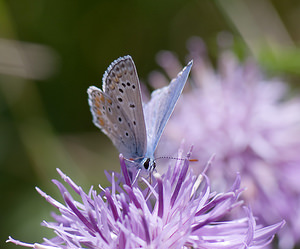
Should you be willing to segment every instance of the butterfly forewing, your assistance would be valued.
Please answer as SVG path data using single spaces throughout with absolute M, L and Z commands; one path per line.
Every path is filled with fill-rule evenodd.
M 111 98 L 118 108 L 123 114 L 134 135 L 139 157 L 143 157 L 146 151 L 147 141 L 146 129 L 142 104 L 141 98 L 141 94 L 140 85 L 138 77 L 134 63 L 130 56 L 124 56 L 114 61 L 108 68 L 103 77 L 103 91 Z M 119 152 L 123 153 L 122 151 Z
M 154 91 L 151 95 L 151 100 L 146 104 L 144 109 L 145 113 L 147 133 L 148 138 L 147 149 L 147 155 L 145 156 L 150 156 L 154 153 L 160 138 L 165 127 L 174 109 L 178 99 L 184 87 L 188 77 L 190 70 L 192 66 L 192 60 L 177 76 L 175 79 L 173 79 L 169 85 L 163 88 Z

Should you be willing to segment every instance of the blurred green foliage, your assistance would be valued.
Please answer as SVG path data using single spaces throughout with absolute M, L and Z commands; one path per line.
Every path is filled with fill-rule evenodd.
M 147 76 L 151 70 L 156 69 L 155 54 L 161 50 L 173 50 L 183 62 L 186 54 L 186 40 L 195 35 L 202 37 L 206 43 L 210 54 L 213 58 L 217 57 L 218 51 L 216 43 L 219 32 L 228 31 L 233 34 L 235 41 L 234 49 L 243 55 L 251 54 L 255 57 L 273 73 L 290 77 L 292 83 L 300 82 L 299 51 L 300 31 L 298 27 L 300 19 L 300 5 L 298 1 L 262 1 L 268 3 L 265 14 L 260 17 L 267 24 L 263 25 L 251 23 L 251 15 L 244 24 L 245 13 L 256 13 L 255 8 L 259 8 L 260 2 L 251 1 L 171 0 L 131 0 L 125 1 L 105 0 L 21 0 L 0 0 L 0 38 L 43 45 L 48 51 L 53 64 L 49 74 L 41 75 L 18 76 L 11 73 L 0 72 L 0 142 L 1 222 L 1 248 L 17 248 L 11 244 L 4 244 L 5 239 L 10 235 L 17 239 L 29 242 L 41 242 L 41 238 L 47 236 L 47 229 L 40 229 L 39 223 L 44 219 L 49 219 L 51 207 L 35 192 L 34 187 L 38 186 L 49 194 L 61 200 L 50 179 L 58 177 L 55 168 L 59 167 L 87 191 L 90 185 L 107 184 L 103 171 L 114 169 L 118 170 L 118 154 L 108 139 L 92 123 L 87 101 L 86 89 L 91 85 L 101 86 L 102 75 L 110 63 L 120 56 L 129 54 L 134 58 L 141 81 L 147 82 Z M 27 68 L 40 66 L 38 60 L 34 63 L 25 56 L 21 58 L 21 65 Z M 285 30 L 271 26 L 274 11 Z

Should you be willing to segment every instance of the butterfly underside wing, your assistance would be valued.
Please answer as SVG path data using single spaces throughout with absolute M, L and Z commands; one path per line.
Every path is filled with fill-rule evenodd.
M 147 140 L 145 123 L 141 97 L 140 85 L 135 66 L 131 56 L 124 56 L 114 61 L 108 68 L 103 77 L 103 90 L 93 86 L 88 89 L 90 107 L 93 117 L 94 124 L 98 127 L 110 138 L 117 149 L 123 154 L 125 158 L 137 158 L 145 156 L 147 145 Z
M 151 95 L 151 100 L 145 105 L 144 110 L 146 123 L 147 137 L 147 157 L 153 155 L 155 151 L 160 138 L 165 127 L 174 109 L 179 97 L 181 94 L 187 80 L 190 71 L 192 66 L 192 61 L 190 61 L 186 67 L 179 73 L 175 79 L 173 79 L 169 85 L 160 89 L 155 90 Z

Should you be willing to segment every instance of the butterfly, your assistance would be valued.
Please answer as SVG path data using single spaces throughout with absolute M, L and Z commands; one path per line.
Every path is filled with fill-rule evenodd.
M 140 170 L 144 170 L 151 172 L 155 169 L 156 165 L 154 154 L 163 131 L 175 107 L 177 101 L 185 85 L 192 66 L 192 60 L 187 65 L 168 86 L 155 90 L 151 95 L 150 101 L 143 106 L 141 96 L 141 89 L 135 65 L 130 55 L 128 55 L 119 58 L 111 63 L 104 74 L 102 81 L 103 81 L 102 90 L 94 86 L 90 86 L 87 91 L 88 95 L 88 100 L 93 119 L 93 123 L 105 134 L 110 138 L 114 145 L 118 150 L 128 161 L 133 162 L 136 167 Z

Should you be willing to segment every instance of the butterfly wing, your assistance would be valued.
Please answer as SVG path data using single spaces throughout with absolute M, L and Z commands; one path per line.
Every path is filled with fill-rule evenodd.
M 170 117 L 174 109 L 178 99 L 184 87 L 188 77 L 190 71 L 192 66 L 192 61 L 190 61 L 186 67 L 179 73 L 175 79 L 173 79 L 169 85 L 160 89 L 155 90 L 151 95 L 151 99 L 144 107 L 146 123 L 147 135 L 147 156 L 152 157 L 156 149 L 158 143 L 166 124 Z
M 130 56 L 124 56 L 114 61 L 107 69 L 103 77 L 103 91 L 95 87 L 90 87 L 88 91 L 89 95 L 89 101 L 93 118 L 94 124 L 100 128 L 112 141 L 118 150 L 127 158 L 133 158 L 142 157 L 146 154 L 147 142 L 146 129 L 145 124 L 141 98 L 140 84 L 134 63 Z M 105 108 L 105 115 L 101 108 Z
M 127 119 L 122 112 L 108 95 L 95 86 L 91 86 L 88 90 L 89 100 L 90 109 L 93 117 L 93 122 L 97 127 L 101 129 L 103 133 L 107 135 L 111 140 L 115 146 L 124 156 L 128 158 L 135 157 L 139 156 L 139 149 L 137 146 L 136 137 L 132 129 L 126 120 Z

